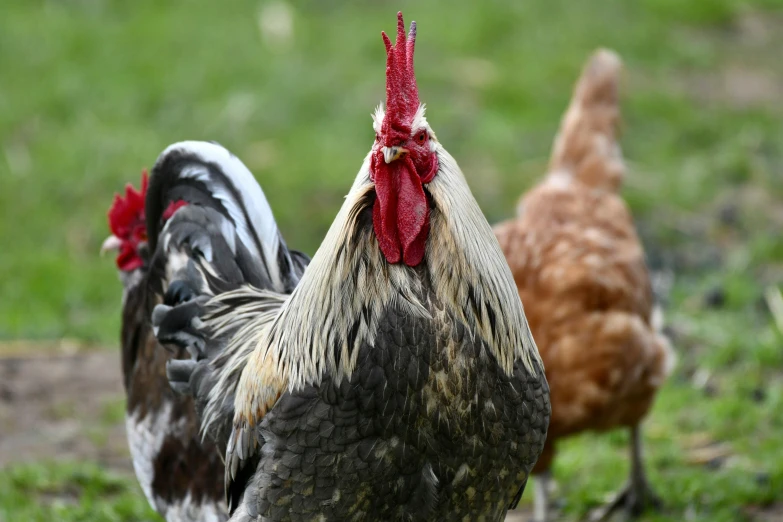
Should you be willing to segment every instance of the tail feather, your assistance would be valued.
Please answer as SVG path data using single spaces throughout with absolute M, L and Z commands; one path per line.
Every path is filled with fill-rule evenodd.
M 190 230 L 177 230 L 174 222 L 166 222 L 166 229 L 181 236 L 197 233 L 199 227 L 210 227 L 209 234 L 200 236 L 189 235 L 187 240 L 200 247 L 208 246 L 218 233 L 223 236 L 225 244 L 233 251 L 235 244 L 241 245 L 253 262 L 262 281 L 254 281 L 257 286 L 279 292 L 290 292 L 297 285 L 301 269 L 300 254 L 292 255 L 281 236 L 267 200 L 261 188 L 245 165 L 234 155 L 218 144 L 209 142 L 186 141 L 171 145 L 161 154 L 153 168 L 146 199 L 146 217 L 150 248 L 155 253 L 158 243 L 166 234 L 160 229 L 172 205 L 182 201 L 200 208 L 201 216 L 192 216 Z M 212 259 L 208 249 L 201 252 L 209 262 L 219 262 L 224 258 L 217 256 Z
M 234 341 L 243 338 L 254 328 L 271 321 L 301 277 L 310 259 L 306 255 L 288 249 L 280 234 L 263 191 L 242 162 L 218 144 L 201 142 L 183 142 L 167 147 L 153 168 L 146 199 L 146 217 L 150 244 L 153 254 L 151 269 L 159 275 L 165 302 L 155 307 L 152 319 L 158 341 L 177 345 L 189 350 L 192 361 L 168 361 L 167 374 L 174 390 L 194 396 L 203 433 L 216 441 L 220 449 L 225 449 L 234 414 L 234 395 L 239 375 L 252 351 L 252 344 Z
M 619 135 L 620 113 L 618 92 L 622 63 L 617 53 L 604 49 L 599 49 L 589 59 L 575 88 L 570 105 L 561 122 L 560 130 L 555 140 L 549 166 L 550 178 L 570 180 L 575 179 L 590 186 L 613 190 L 619 189 L 626 171 L 618 141 Z
M 167 376 L 172 387 L 177 392 L 193 396 L 200 420 L 202 434 L 214 441 L 221 450 L 225 450 L 233 426 L 234 408 L 234 398 L 241 373 L 255 346 L 248 338 L 258 335 L 258 329 L 269 326 L 288 296 L 245 286 L 218 295 L 210 300 L 200 297 L 171 306 L 167 304 L 158 305 L 153 315 L 153 321 L 159 340 L 187 347 L 191 354 L 192 360 L 171 360 L 167 365 Z
M 215 439 L 222 443 L 228 440 L 232 423 L 225 420 L 233 419 L 234 397 L 245 364 L 255 348 L 253 340 L 260 337 L 260 331 L 270 326 L 288 297 L 286 295 L 245 287 L 234 291 L 223 293 L 212 300 L 208 309 L 203 318 L 209 337 L 218 341 L 228 348 L 212 357 L 211 364 L 217 379 L 209 392 L 203 415 L 202 424 L 204 431 L 212 434 Z

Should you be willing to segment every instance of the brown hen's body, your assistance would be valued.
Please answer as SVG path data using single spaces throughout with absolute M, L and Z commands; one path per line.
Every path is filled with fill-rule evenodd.
M 637 427 L 649 411 L 656 393 L 672 367 L 673 357 L 668 342 L 653 321 L 653 294 L 644 254 L 628 208 L 618 193 L 625 169 L 616 139 L 619 120 L 616 86 L 620 68 L 619 58 L 607 51 L 599 51 L 588 63 L 556 140 L 548 176 L 521 199 L 517 218 L 495 226 L 495 231 L 513 274 L 550 384 L 552 415 L 545 448 L 533 472 L 547 476 L 553 461 L 557 439 L 588 430 L 602 431 L 620 427 L 632 428 L 635 468 L 637 490 L 647 488 L 641 467 Z M 635 491 L 621 499 L 636 512 L 643 491 Z M 537 518 L 546 519 L 544 489 L 537 496 Z
M 554 411 L 549 430 L 548 441 L 586 430 L 606 430 L 621 426 L 634 426 L 645 416 L 667 371 L 668 352 L 665 339 L 655 332 L 652 325 L 652 293 L 643 255 L 627 209 L 621 199 L 613 194 L 590 191 L 575 185 L 559 187 L 549 183 L 535 188 L 525 200 L 525 217 L 499 226 L 496 231 L 518 285 L 523 303 L 528 303 L 526 314 L 546 369 Z M 548 470 L 552 457 L 552 445 L 550 441 L 537 465 L 536 470 Z

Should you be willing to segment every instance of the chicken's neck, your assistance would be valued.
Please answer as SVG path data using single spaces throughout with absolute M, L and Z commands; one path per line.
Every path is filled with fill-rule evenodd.
M 402 264 L 389 264 L 379 246 L 373 226 L 372 211 L 376 196 L 373 183 L 369 179 L 369 164 L 367 160 L 320 247 L 313 257 L 302 279 L 270 329 L 267 338 L 260 344 L 271 353 L 285 347 L 285 360 L 279 361 L 292 387 L 308 383 L 318 383 L 326 371 L 338 380 L 351 374 L 355 368 L 360 346 L 364 343 L 372 344 L 384 313 L 393 300 L 406 306 L 411 314 L 429 317 L 429 313 L 422 303 L 421 270 Z
M 484 340 L 493 356 L 507 373 L 512 372 L 514 363 L 521 362 L 528 372 L 538 371 L 543 367 L 529 328 L 511 272 L 494 234 L 470 190 L 465 179 L 456 162 L 446 151 L 438 147 L 439 173 L 428 187 L 435 209 L 431 221 L 432 231 L 426 259 L 433 286 L 446 307 Z
M 325 371 L 337 379 L 351 375 L 356 365 L 359 349 L 363 343 L 373 344 L 380 320 L 389 306 L 403 307 L 406 313 L 433 320 L 425 297 L 431 291 L 452 317 L 461 321 L 483 338 L 505 372 L 512 372 L 514 362 L 520 359 L 532 372 L 534 361 L 541 362 L 525 319 L 511 274 L 491 229 L 483 216 L 454 160 L 442 150 L 440 171 L 428 188 L 434 200 L 430 221 L 431 230 L 423 263 L 414 269 L 401 263 L 389 265 L 380 248 L 373 229 L 372 206 L 375 200 L 375 188 L 369 177 L 369 160 L 365 162 L 339 213 L 297 287 L 259 344 L 259 360 L 276 360 L 290 387 L 319 382 Z

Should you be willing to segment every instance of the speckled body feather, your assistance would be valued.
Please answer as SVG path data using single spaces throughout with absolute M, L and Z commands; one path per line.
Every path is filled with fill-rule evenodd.
M 340 378 L 327 370 L 316 385 L 306 385 L 283 394 L 250 435 L 259 446 L 255 451 L 256 472 L 247 484 L 234 482 L 231 487 L 244 489 L 244 496 L 235 520 L 452 520 L 500 520 L 523 486 L 544 440 L 548 419 L 547 385 L 536 366 L 531 374 L 521 358 L 516 358 L 508 374 L 474 327 L 463 322 L 432 286 L 434 279 L 428 268 L 408 269 L 414 291 L 409 296 L 422 306 L 421 314 L 412 314 L 410 305 L 393 298 L 380 312 L 372 337 L 355 345 L 351 373 Z M 370 235 L 369 209 L 359 219 L 357 233 Z

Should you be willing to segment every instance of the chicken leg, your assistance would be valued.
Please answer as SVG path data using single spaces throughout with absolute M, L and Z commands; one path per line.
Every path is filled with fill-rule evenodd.
M 532 522 L 549 522 L 550 507 L 549 502 L 549 492 L 551 485 L 551 472 L 548 470 L 534 476 L 534 512 Z
M 590 522 L 605 522 L 620 509 L 624 509 L 626 519 L 636 518 L 647 509 L 659 510 L 662 506 L 662 501 L 653 491 L 647 479 L 642 458 L 641 428 L 637 425 L 631 428 L 631 438 L 630 442 L 631 456 L 631 470 L 628 483 L 621 489 L 609 503 L 593 512 L 590 517 Z

